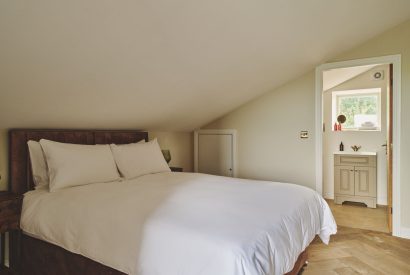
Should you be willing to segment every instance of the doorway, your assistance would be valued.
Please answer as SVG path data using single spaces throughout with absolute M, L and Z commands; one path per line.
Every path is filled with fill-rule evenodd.
M 318 67 L 316 71 L 316 146 L 316 188 L 329 202 L 333 206 L 336 218 L 343 223 L 356 223 L 357 227 L 363 226 L 368 229 L 392 232 L 396 236 L 400 236 L 400 215 L 395 211 L 399 204 L 399 146 L 399 130 L 398 124 L 400 103 L 400 56 L 382 57 L 324 64 Z M 361 147 L 357 153 L 352 150 L 352 146 Z M 363 203 L 364 208 L 354 204 Z M 341 121 L 337 118 L 342 114 Z M 392 214 L 391 208 L 396 209 Z

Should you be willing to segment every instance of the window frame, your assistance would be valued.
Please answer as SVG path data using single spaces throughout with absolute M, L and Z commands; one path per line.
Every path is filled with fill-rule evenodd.
M 381 131 L 382 127 L 381 122 L 382 122 L 381 113 L 381 98 L 382 88 L 366 88 L 364 89 L 354 89 L 335 91 L 332 92 L 332 131 L 334 131 L 333 127 L 334 123 L 337 123 L 337 117 L 339 113 L 339 97 L 348 97 L 349 95 L 354 96 L 376 95 L 377 97 L 377 109 L 376 113 L 377 117 L 377 122 L 378 124 L 376 129 L 369 130 L 361 129 L 356 127 L 348 128 L 342 126 L 342 131 Z

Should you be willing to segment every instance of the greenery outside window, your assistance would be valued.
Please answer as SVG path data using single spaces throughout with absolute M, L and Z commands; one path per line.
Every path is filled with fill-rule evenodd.
M 364 89 L 341 91 L 336 91 L 332 93 L 332 116 L 333 124 L 337 121 L 337 117 L 342 114 L 346 116 L 346 121 L 342 126 L 342 130 L 350 130 L 381 131 L 381 88 L 374 88 L 370 89 Z

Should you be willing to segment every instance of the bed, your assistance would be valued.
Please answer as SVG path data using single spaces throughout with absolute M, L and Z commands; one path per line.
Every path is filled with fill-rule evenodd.
M 317 233 L 325 243 L 337 231 L 333 217 L 325 201 L 314 191 L 297 185 L 220 177 L 202 174 L 165 172 L 143 176 L 132 180 L 94 184 L 70 188 L 53 193 L 42 190 L 31 191 L 33 187 L 29 158 L 27 152 L 27 141 L 44 138 L 61 142 L 83 144 L 125 144 L 147 139 L 147 133 L 138 131 L 37 130 L 10 130 L 10 189 L 16 194 L 25 194 L 21 224 L 23 234 L 13 233 L 10 239 L 12 251 L 22 274 L 211 274 L 234 275 L 263 274 L 297 274 L 307 259 L 307 247 Z M 47 209 L 53 209 L 55 216 L 47 214 Z

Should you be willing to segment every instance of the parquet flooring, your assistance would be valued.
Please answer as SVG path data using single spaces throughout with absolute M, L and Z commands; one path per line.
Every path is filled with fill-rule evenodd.
M 375 274 L 398 275 L 404 274 L 410 275 L 410 240 L 394 237 L 386 233 L 342 226 L 338 224 L 338 233 L 331 237 L 330 245 L 326 246 L 317 237 L 309 247 L 308 252 L 309 263 L 300 274 L 306 275 L 315 274 L 325 275 L 330 274 Z M 337 223 L 342 220 L 336 216 L 338 211 L 334 211 Z M 347 218 L 342 221 L 348 223 Z M 368 219 L 365 223 L 368 225 Z M 352 214 L 357 216 L 357 213 Z
M 333 200 L 327 200 L 336 221 L 338 225 L 348 227 L 364 229 L 368 230 L 384 232 L 388 233 L 387 214 L 387 207 L 379 206 L 375 209 L 366 207 L 360 204 L 350 203 L 345 204 L 341 205 L 334 204 Z

